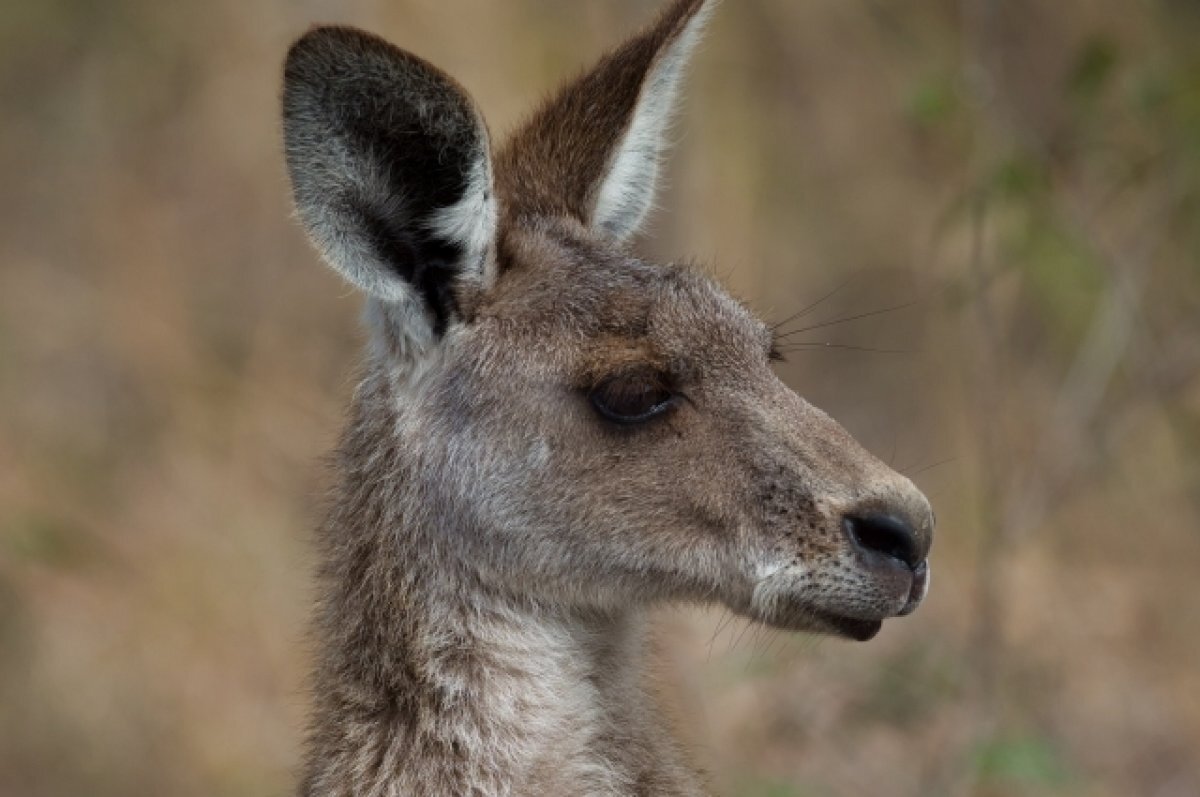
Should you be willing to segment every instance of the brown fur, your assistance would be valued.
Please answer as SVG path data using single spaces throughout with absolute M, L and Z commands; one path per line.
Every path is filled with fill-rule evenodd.
M 703 0 L 679 0 L 649 29 L 564 90 L 519 132 L 491 165 L 483 127 L 466 94 L 430 66 L 355 32 L 311 33 L 289 55 L 284 127 L 300 212 L 335 268 L 368 293 L 375 344 L 339 454 L 340 488 L 322 532 L 314 713 L 302 795 L 697 795 L 704 788 L 665 730 L 640 680 L 644 610 L 663 601 L 714 602 L 778 628 L 870 637 L 883 619 L 913 610 L 923 594 L 933 516 L 913 484 L 868 454 L 835 422 L 784 386 L 770 369 L 771 331 L 712 281 L 688 267 L 647 263 L 626 253 L 620 234 L 639 209 L 609 225 L 597 198 L 616 179 L 642 179 L 621 160 L 648 104 L 666 101 L 662 70 L 705 7 Z M 596 403 L 597 387 L 614 380 L 665 392 L 671 399 L 646 420 L 614 423 Z M 404 150 L 387 133 L 409 110 L 413 84 L 433 91 L 443 109 L 414 150 Z M 382 56 L 378 74 L 398 95 L 384 99 L 327 76 L 361 60 L 362 47 Z M 459 145 L 438 170 L 405 154 L 436 146 L 442 135 Z M 847 525 L 885 516 L 904 533 Z M 384 118 L 373 130 L 370 113 L 341 103 L 371 103 Z M 404 259 L 413 256 L 437 260 L 440 272 Z
M 596 189 L 611 159 L 613 145 L 627 129 L 643 87 L 643 78 L 667 45 L 681 34 L 685 24 L 696 16 L 704 5 L 703 0 L 673 3 L 658 22 L 608 55 L 595 67 L 577 78 L 553 96 L 513 137 L 497 157 L 499 181 L 506 206 L 516 215 L 547 216 L 567 215 L 589 222 Z

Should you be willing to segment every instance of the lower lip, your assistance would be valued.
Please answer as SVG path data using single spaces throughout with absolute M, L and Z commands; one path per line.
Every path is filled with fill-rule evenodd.
M 878 634 L 882 626 L 882 620 L 861 620 L 828 615 L 820 618 L 838 633 L 856 641 L 868 641 Z

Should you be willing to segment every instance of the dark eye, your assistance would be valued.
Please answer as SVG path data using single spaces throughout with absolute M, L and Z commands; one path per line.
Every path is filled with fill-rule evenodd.
M 609 378 L 591 390 L 589 398 L 593 406 L 603 417 L 614 422 L 625 424 L 640 423 L 660 415 L 674 406 L 676 396 L 667 386 L 664 379 L 654 374 L 630 374 Z

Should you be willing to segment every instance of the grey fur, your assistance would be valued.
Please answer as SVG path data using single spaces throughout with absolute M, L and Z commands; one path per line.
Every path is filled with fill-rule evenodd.
M 923 560 L 932 538 L 932 513 L 916 487 L 859 447 L 839 425 L 784 386 L 770 369 L 770 330 L 708 278 L 685 267 L 647 263 L 623 252 L 610 226 L 588 212 L 631 120 L 596 126 L 589 95 L 639 97 L 647 75 L 705 9 L 704 0 L 677 0 L 653 26 L 577 82 L 515 137 L 497 161 L 498 211 L 483 254 L 461 233 L 458 259 L 441 284 L 416 290 L 377 252 L 336 243 L 360 234 L 357 217 L 327 200 L 372 169 L 390 175 L 386 184 L 402 198 L 431 193 L 400 179 L 421 174 L 390 151 L 349 151 L 339 173 L 323 135 L 348 140 L 333 121 L 383 111 L 383 130 L 396 115 L 421 116 L 426 137 L 465 136 L 456 161 L 462 197 L 493 174 L 461 89 L 441 77 L 414 85 L 397 74 L 432 68 L 399 51 L 367 45 L 378 56 L 367 85 L 384 73 L 396 95 L 369 100 L 358 90 L 328 89 L 369 105 L 325 116 L 309 112 L 290 85 L 288 154 L 302 219 L 331 263 L 372 296 L 375 342 L 339 454 L 340 487 L 319 537 L 321 569 L 312 731 L 300 793 L 307 795 L 698 795 L 706 788 L 667 731 L 641 678 L 643 617 L 650 607 L 666 602 L 720 603 L 741 615 L 784 629 L 868 636 L 880 620 L 913 610 L 922 596 L 915 575 L 869 564 L 842 530 L 849 513 L 886 513 L 911 525 Z M 607 380 L 645 371 L 670 384 L 674 403 L 659 418 L 625 427 L 601 418 L 589 401 L 589 391 Z M 469 200 L 439 223 L 427 224 L 447 202 L 410 205 L 398 198 L 394 218 L 399 234 L 433 239 L 432 252 L 489 209 Z M 315 33 L 325 68 L 287 72 L 317 98 L 331 59 L 361 68 L 359 33 Z M 580 146 L 602 147 L 597 159 L 545 163 Z M 439 330 L 427 303 L 441 296 L 452 310 Z

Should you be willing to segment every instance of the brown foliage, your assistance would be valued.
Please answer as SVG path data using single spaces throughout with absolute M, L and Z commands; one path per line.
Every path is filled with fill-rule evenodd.
M 725 2 L 695 65 L 670 188 L 645 250 L 666 260 L 695 252 L 761 310 L 797 330 L 785 377 L 918 481 L 939 511 L 934 587 L 926 607 L 867 646 L 811 641 L 722 624 L 718 616 L 669 612 L 662 664 L 694 743 L 724 793 L 739 795 L 878 794 L 1192 794 L 1200 792 L 1200 595 L 1193 587 L 1200 565 L 1200 383 L 1200 223 L 1200 19 L 1186 3 L 931 3 Z M 288 43 L 315 20 L 367 26 L 444 67 L 469 87 L 502 133 L 531 99 L 649 16 L 653 2 L 344 2 L 332 20 L 328 5 L 45 1 L 0 10 L 0 541 L 0 795 L 261 794 L 288 790 L 303 719 L 309 535 L 323 487 L 319 458 L 331 447 L 355 367 L 357 299 L 318 264 L 290 216 L 278 134 L 279 65 Z

